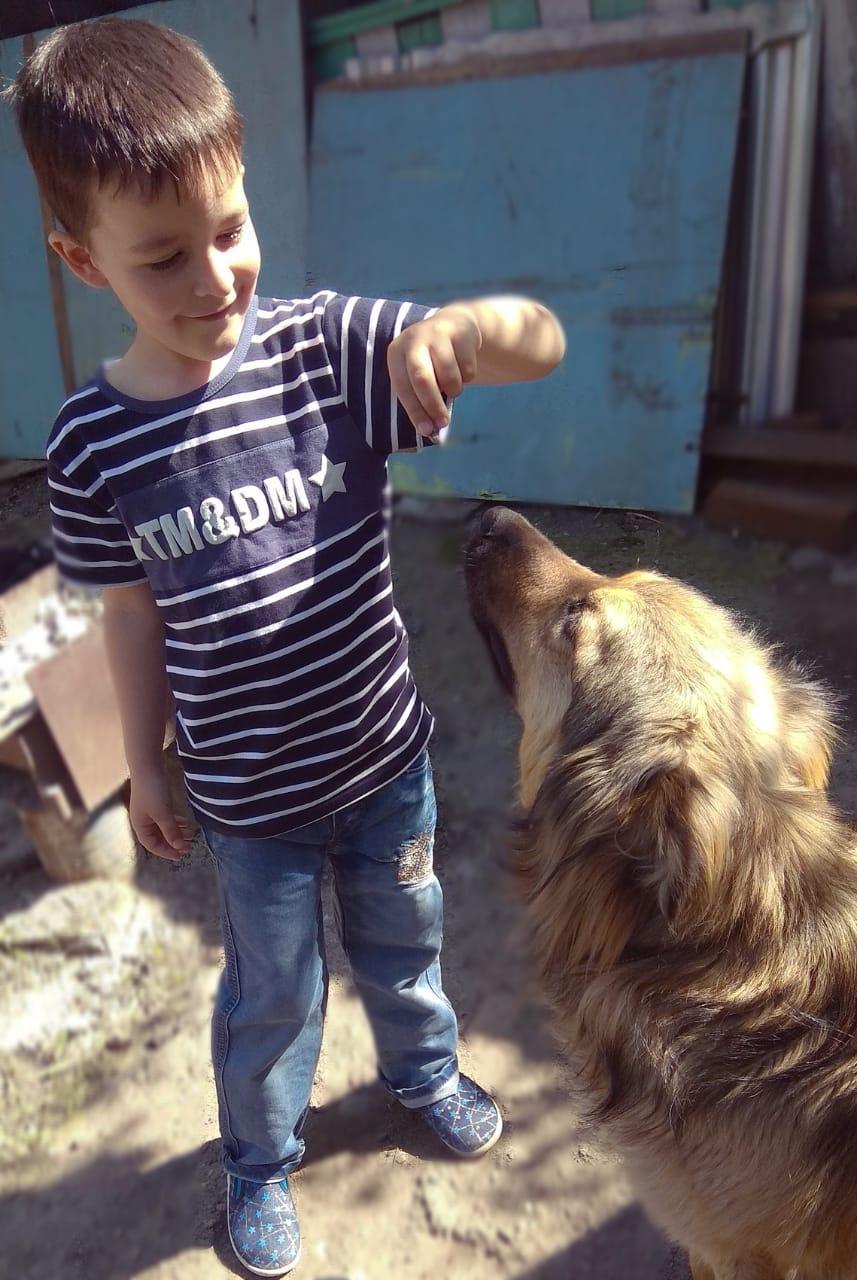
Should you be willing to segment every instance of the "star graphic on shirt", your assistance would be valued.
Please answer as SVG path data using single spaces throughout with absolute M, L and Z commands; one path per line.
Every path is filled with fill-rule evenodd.
M 339 463 L 333 463 L 323 454 L 321 458 L 321 467 L 317 473 L 309 477 L 309 481 L 319 486 L 322 492 L 322 499 L 325 503 L 331 495 L 337 492 L 345 493 L 344 472 L 347 464 L 345 462 Z

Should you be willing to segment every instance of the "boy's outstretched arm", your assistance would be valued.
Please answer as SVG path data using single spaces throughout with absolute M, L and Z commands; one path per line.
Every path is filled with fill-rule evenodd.
M 186 821 L 175 811 L 163 762 L 163 752 L 169 697 L 165 668 L 163 627 L 154 598 L 148 584 L 104 589 L 104 628 L 109 667 L 118 701 L 126 755 L 130 776 L 130 820 L 139 841 L 149 852 L 170 860 L 181 858 L 190 848 L 189 830 Z
M 388 347 L 388 366 L 392 387 L 419 433 L 429 436 L 446 425 L 449 419 L 446 402 L 458 396 L 466 383 L 488 385 L 533 380 L 547 375 L 565 355 L 565 335 L 559 320 L 549 309 L 532 299 L 504 296 L 450 303 L 402 332 Z

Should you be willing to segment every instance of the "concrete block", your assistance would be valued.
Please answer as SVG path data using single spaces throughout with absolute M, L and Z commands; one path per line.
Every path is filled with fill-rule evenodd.
M 392 24 L 357 34 L 355 40 L 358 54 L 361 59 L 394 54 L 398 54 L 398 44 L 395 28 Z
M 481 39 L 490 34 L 492 30 L 491 16 L 488 0 L 466 0 L 465 3 L 441 11 L 440 16 L 444 39 L 448 43 L 465 42 Z
M 647 12 L 660 15 L 667 14 L 671 15 L 680 14 L 686 14 L 695 15 L 700 13 L 702 8 L 701 0 L 647 0 L 646 7 Z
M 570 25 L 576 23 L 587 23 L 591 21 L 590 0 L 540 0 L 540 11 L 542 26 L 547 28 Z

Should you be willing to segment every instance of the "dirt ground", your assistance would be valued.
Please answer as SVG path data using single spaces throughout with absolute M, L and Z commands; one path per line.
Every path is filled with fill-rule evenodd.
M 514 774 L 515 718 L 499 694 L 467 615 L 459 555 L 462 507 L 449 519 L 396 515 L 392 541 L 399 607 L 410 630 L 416 677 L 439 722 L 433 748 L 441 811 L 437 863 L 446 894 L 445 984 L 460 1016 L 463 1064 L 499 1097 L 507 1124 L 501 1143 L 481 1162 L 459 1163 L 440 1154 L 430 1137 L 376 1085 L 368 1029 L 329 923 L 332 979 L 327 1030 L 308 1128 L 306 1164 L 294 1179 L 304 1238 L 304 1256 L 296 1274 L 306 1280 L 423 1280 L 498 1277 L 535 1280 L 683 1280 L 685 1264 L 635 1206 L 618 1163 L 599 1151 L 597 1137 L 582 1126 L 531 976 L 519 912 L 502 869 Z M 226 1237 L 208 1037 L 209 1009 L 221 964 L 212 870 L 203 848 L 177 866 L 143 859 L 130 894 L 164 924 L 157 946 L 136 958 L 135 987 L 147 992 L 131 1029 L 102 1036 L 100 1053 L 65 1080 L 60 1053 L 32 1054 L 31 1086 L 18 1119 L 2 1094 L 7 1158 L 0 1171 L 0 1277 L 31 1280 L 50 1274 L 69 1280 L 207 1280 L 241 1274 Z M 697 522 L 584 511 L 529 508 L 527 515 L 577 557 L 601 571 L 651 565 L 692 582 L 798 654 L 841 695 L 845 737 L 834 783 L 845 806 L 856 811 L 857 660 L 853 657 L 857 588 L 853 564 L 713 532 Z M 34 866 L 0 878 L 0 925 L 67 902 Z M 38 475 L 0 487 L 0 541 L 44 528 L 43 482 Z M 15 968 L 0 975 L 7 994 L 0 1023 L 16 1015 Z M 106 1030 L 119 1018 L 118 999 L 104 998 L 97 1015 Z M 7 809 L 0 841 L 21 843 Z M 32 948 L 16 960 L 22 966 L 34 963 Z

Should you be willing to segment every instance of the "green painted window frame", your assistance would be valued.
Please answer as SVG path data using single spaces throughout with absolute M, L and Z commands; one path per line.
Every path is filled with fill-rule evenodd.
M 415 19 L 439 14 L 441 10 L 459 4 L 462 0 L 373 0 L 373 2 L 317 19 L 310 23 L 308 29 L 309 44 L 313 49 L 381 27 L 403 24 Z
M 646 5 L 645 0 L 590 0 L 590 11 L 593 21 L 607 21 L 618 20 L 638 15 L 646 12 Z
M 539 27 L 541 23 L 538 0 L 490 0 L 490 8 L 492 29 L 496 31 L 512 31 L 523 30 Z
M 418 48 L 443 45 L 442 11 L 460 4 L 463 0 L 371 0 L 367 3 L 313 20 L 308 25 L 308 38 L 314 70 L 319 80 L 333 79 L 342 74 L 346 61 L 357 54 L 356 36 L 381 27 L 395 26 L 399 51 L 404 54 Z M 539 0 L 487 0 L 493 31 L 525 30 L 540 26 Z M 590 0 L 590 14 L 593 21 L 615 21 L 646 13 L 646 0 Z M 722 8 L 741 8 L 754 0 L 699 0 L 700 11 Z
M 315 48 L 312 54 L 312 67 L 317 80 L 322 81 L 336 79 L 343 73 L 347 60 L 357 55 L 356 43 L 352 36 L 334 41 L 327 42 Z
M 753 0 L 705 0 L 703 7 L 706 10 L 712 10 L 724 8 L 730 8 L 734 9 L 744 7 L 753 2 Z M 763 0 L 763 2 L 769 3 L 773 0 Z
M 436 47 L 443 44 L 444 40 L 442 27 L 439 15 L 435 14 L 422 17 L 412 18 L 396 24 L 396 34 L 399 53 L 407 53 L 417 48 Z
M 346 39 L 379 27 L 405 23 L 417 18 L 433 16 L 438 17 L 441 11 L 459 5 L 463 0 L 372 0 L 368 3 L 312 20 L 308 25 L 309 45 L 314 48 Z M 488 0 L 494 29 L 511 30 L 540 25 L 538 0 Z M 590 0 L 591 17 L 595 20 L 612 20 L 636 15 L 646 11 L 646 0 Z M 700 0 L 700 8 L 743 7 L 754 0 Z

